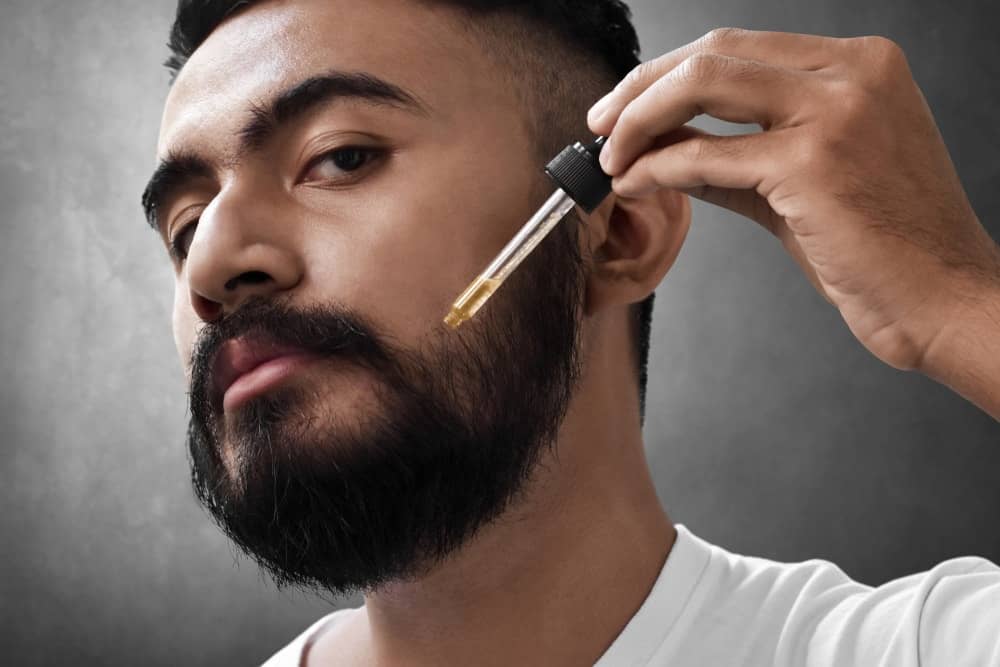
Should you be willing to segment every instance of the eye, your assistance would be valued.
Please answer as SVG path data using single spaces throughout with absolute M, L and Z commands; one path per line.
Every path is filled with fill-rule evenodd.
M 316 181 L 332 183 L 338 183 L 349 182 L 358 178 L 357 174 L 383 156 L 384 150 L 368 147 L 357 147 L 351 146 L 336 149 L 328 152 L 315 159 L 310 165 L 303 179 L 306 183 Z
M 197 218 L 191 222 L 183 226 L 169 241 L 169 251 L 172 258 L 180 264 L 187 258 L 188 254 L 198 222 Z

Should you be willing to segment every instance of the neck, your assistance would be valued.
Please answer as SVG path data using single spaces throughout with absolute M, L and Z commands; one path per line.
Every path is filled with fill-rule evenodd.
M 461 664 L 492 665 L 528 664 L 563 665 L 593 664 L 611 645 L 648 596 L 673 545 L 677 533 L 657 497 L 645 459 L 638 415 L 638 395 L 622 388 L 635 386 L 630 362 L 606 352 L 596 352 L 578 387 L 554 449 L 548 449 L 518 504 L 421 579 L 395 582 L 367 596 L 364 613 L 355 615 L 348 626 L 319 638 L 310 652 L 309 664 L 323 664 L 326 656 L 332 664 L 421 665 Z M 612 350 L 612 346 L 597 346 L 591 350 Z
M 619 419 L 609 415 L 616 401 L 599 388 L 590 391 L 584 382 L 564 423 L 555 452 L 544 461 L 519 505 L 445 562 L 417 581 L 395 583 L 365 598 L 369 633 L 375 664 L 439 665 L 444 664 L 527 664 L 568 665 L 593 664 L 613 642 L 649 594 L 677 535 L 658 498 L 645 461 L 640 428 L 633 411 Z

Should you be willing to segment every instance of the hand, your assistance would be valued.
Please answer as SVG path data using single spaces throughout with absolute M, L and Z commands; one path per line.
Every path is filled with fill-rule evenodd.
M 986 293 L 994 294 L 1000 278 L 1000 251 L 979 222 L 965 194 L 928 107 L 911 74 L 902 50 L 892 42 L 879 36 L 848 39 L 722 29 L 639 67 L 590 110 L 589 123 L 593 133 L 610 136 L 600 158 L 619 196 L 634 197 L 662 187 L 678 189 L 751 218 L 778 237 L 819 292 L 838 309 L 855 336 L 880 359 L 900 369 L 922 368 L 928 350 L 950 323 Z M 683 124 L 703 112 L 727 121 L 759 124 L 763 131 L 740 136 L 713 136 Z

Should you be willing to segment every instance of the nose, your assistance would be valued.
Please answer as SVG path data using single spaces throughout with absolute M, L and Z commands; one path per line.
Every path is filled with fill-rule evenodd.
M 269 297 L 295 287 L 303 277 L 303 258 L 296 246 L 293 222 L 280 214 L 279 207 L 268 204 L 263 196 L 253 196 L 233 186 L 219 193 L 201 215 L 189 249 L 186 262 L 191 304 L 198 317 L 205 322 L 215 321 L 239 308 L 240 304 L 252 297 Z

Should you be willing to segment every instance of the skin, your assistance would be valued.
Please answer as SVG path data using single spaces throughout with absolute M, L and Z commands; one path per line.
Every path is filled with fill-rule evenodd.
M 558 438 L 559 460 L 548 460 L 522 504 L 425 577 L 367 595 L 365 609 L 312 646 L 308 664 L 587 664 L 601 656 L 645 599 L 677 535 L 658 501 L 644 460 L 627 307 L 653 291 L 676 258 L 691 219 L 685 192 L 745 214 L 776 234 L 863 344 L 892 366 L 925 371 L 1000 418 L 1000 252 L 974 216 L 931 118 L 897 48 L 880 39 L 847 40 L 722 31 L 643 66 L 590 113 L 591 129 L 612 139 L 602 158 L 617 193 L 590 217 L 580 243 L 595 260 L 588 275 L 583 337 L 584 374 Z M 235 309 L 251 295 L 291 297 L 303 304 L 336 298 L 368 315 L 387 333 L 408 346 L 439 334 L 448 305 L 537 205 L 531 145 L 515 98 L 487 58 L 458 37 L 448 14 L 404 2 L 303 1 L 265 3 L 228 20 L 198 49 L 177 80 L 166 105 L 158 152 L 189 146 L 218 163 L 217 174 L 167 207 L 166 219 L 191 206 L 204 207 L 186 264 L 177 266 L 174 332 L 185 364 L 200 325 Z M 249 101 L 330 67 L 373 72 L 411 90 L 428 108 L 424 117 L 345 103 L 309 117 L 255 157 L 232 167 L 234 136 Z M 299 178 L 312 139 L 331 129 L 382 133 L 391 149 L 391 159 L 356 185 L 331 191 Z M 709 137 L 682 125 L 700 111 L 728 120 L 759 122 L 766 131 L 751 138 Z M 323 403 L 332 412 L 374 409 L 362 376 Z M 262 271 L 269 280 L 227 291 L 225 282 L 244 271 Z M 495 159 L 483 166 L 475 158 L 484 153 Z M 293 381 L 316 381 L 309 370 Z
M 600 159 L 606 171 L 614 176 L 614 191 L 624 196 L 639 196 L 664 188 L 679 189 L 739 213 L 761 224 L 781 241 L 819 292 L 838 310 L 856 337 L 879 359 L 899 369 L 920 371 L 950 387 L 1000 420 L 1000 249 L 981 225 L 963 189 L 929 109 L 897 44 L 880 37 L 837 39 L 817 36 L 721 29 L 637 68 L 614 90 L 592 108 L 587 119 L 593 132 L 611 135 Z M 760 124 L 763 132 L 741 137 L 714 137 L 683 125 L 700 112 L 725 120 Z
M 199 218 L 184 262 L 176 262 L 174 334 L 185 369 L 200 326 L 235 310 L 250 296 L 283 297 L 301 306 L 335 300 L 359 311 L 399 345 L 415 348 L 435 336 L 448 335 L 441 320 L 451 303 L 541 202 L 539 171 L 521 104 L 492 60 L 461 35 L 452 13 L 401 1 L 356 3 L 325 0 L 265 2 L 226 20 L 197 50 L 174 83 L 164 112 L 157 154 L 194 151 L 216 165 L 215 172 L 166 203 L 159 213 L 165 241 L 195 216 Z M 558 459 L 547 458 L 520 505 L 423 578 L 397 583 L 366 596 L 364 612 L 320 638 L 310 651 L 309 664 L 582 664 L 595 661 L 614 640 L 648 594 L 675 539 L 675 531 L 656 495 L 643 454 L 629 306 L 651 293 L 673 263 L 689 227 L 690 207 L 684 194 L 665 190 L 638 199 L 611 198 L 589 218 L 580 242 L 586 255 L 596 257 L 588 273 L 582 335 L 583 375 L 557 438 Z M 354 102 L 335 102 L 281 132 L 260 151 L 235 161 L 237 136 L 250 100 L 264 100 L 292 84 L 330 69 L 368 72 L 402 86 L 421 101 L 422 113 Z M 289 381 L 337 386 L 314 408 L 318 415 L 353 415 L 378 408 L 364 373 L 340 374 L 326 366 L 304 369 Z M 347 186 L 329 187 L 336 169 L 309 170 L 310 159 L 348 141 L 371 133 L 389 156 Z M 228 280 L 254 270 L 268 279 L 226 289 Z

